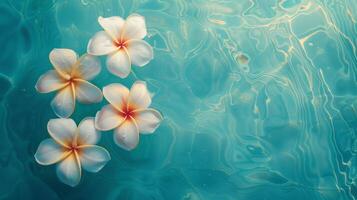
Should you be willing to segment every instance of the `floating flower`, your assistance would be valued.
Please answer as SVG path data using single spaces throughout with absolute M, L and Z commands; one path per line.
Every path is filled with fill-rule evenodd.
M 114 140 L 117 145 L 127 150 L 131 150 L 135 148 L 139 141 L 139 132 L 145 134 L 153 133 L 159 125 L 162 120 L 161 114 L 156 110 L 148 108 L 151 103 L 151 96 L 147 89 L 146 83 L 142 81 L 136 81 L 129 91 L 125 86 L 117 83 L 111 84 L 103 88 L 103 95 L 110 104 L 105 106 L 96 114 L 95 123 L 96 128 L 100 130 L 106 131 L 114 129 Z
M 62 119 L 53 119 L 48 122 L 47 128 L 52 139 L 47 139 L 41 142 L 34 156 L 37 162 L 42 165 L 49 165 L 58 163 L 56 172 L 59 179 L 64 183 L 73 187 L 79 183 L 81 178 L 81 168 L 90 172 L 99 172 L 111 158 L 107 150 L 99 146 L 95 145 L 99 140 L 100 136 L 94 125 L 94 118 L 87 118 L 81 121 L 77 129 L 76 123 L 71 119 L 60 118 Z
M 132 14 L 125 20 L 117 16 L 109 17 L 107 18 L 99 17 L 98 21 L 104 30 L 97 33 L 91 38 L 88 44 L 87 51 L 90 54 L 98 56 L 103 55 L 108 55 L 107 62 L 107 67 L 110 72 L 122 78 L 128 77 L 131 69 L 131 63 L 139 67 L 146 65 L 153 57 L 153 49 L 148 43 L 142 40 L 147 34 L 145 20 L 143 16 L 136 14 Z
M 87 81 L 96 76 L 101 71 L 100 63 L 97 58 L 91 55 L 85 55 L 78 59 L 77 55 L 73 50 L 67 49 L 53 49 L 50 53 L 49 58 L 55 70 L 50 70 L 40 77 L 36 84 L 37 91 L 41 93 L 47 93 L 58 90 L 58 93 L 51 103 L 52 108 L 57 116 L 65 118 L 69 117 L 74 111 L 76 99 L 83 103 L 96 103 L 102 101 L 102 94 L 100 89 Z

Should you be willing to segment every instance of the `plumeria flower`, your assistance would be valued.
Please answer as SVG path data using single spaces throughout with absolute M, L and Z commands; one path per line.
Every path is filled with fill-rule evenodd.
M 145 134 L 153 133 L 159 125 L 163 118 L 159 112 L 149 107 L 151 103 L 151 96 L 147 89 L 146 83 L 142 81 L 138 81 L 133 84 L 130 90 L 121 84 L 115 83 L 109 85 L 103 88 L 103 95 L 110 104 L 105 106 L 96 114 L 95 123 L 96 128 L 100 130 L 106 131 L 114 129 L 114 140 L 117 145 L 127 150 L 131 150 L 135 148 L 139 141 L 139 132 Z
M 99 146 L 95 145 L 99 140 L 100 138 L 99 132 L 95 128 L 93 118 L 86 118 L 80 122 L 79 126 L 77 127 L 75 122 L 71 119 L 59 118 L 61 119 L 51 119 L 48 123 L 47 128 L 49 133 L 52 138 L 51 139 L 47 139 L 41 142 L 34 156 L 37 162 L 42 165 L 49 165 L 58 163 L 56 172 L 59 179 L 64 183 L 73 187 L 79 183 L 81 178 L 81 168 L 90 172 L 99 172 L 111 158 L 107 150 Z
M 97 33 L 91 38 L 88 44 L 87 51 L 90 54 L 98 56 L 104 55 L 108 55 L 107 62 L 107 67 L 110 72 L 122 78 L 124 78 L 128 76 L 131 70 L 131 63 L 139 67 L 146 65 L 153 57 L 153 49 L 148 43 L 142 40 L 147 34 L 145 20 L 143 16 L 136 14 L 131 14 L 125 21 L 121 17 L 115 16 L 106 18 L 100 17 L 98 18 L 98 22 L 104 30 Z
M 83 103 L 96 103 L 102 101 L 102 95 L 101 90 L 87 81 L 90 80 L 100 73 L 101 68 L 99 60 L 94 56 L 88 54 L 78 58 L 78 55 L 73 50 L 67 49 L 53 49 L 50 53 L 49 57 L 50 61 L 54 67 L 54 70 L 50 70 L 40 77 L 35 86 L 38 92 L 43 93 L 48 93 L 54 91 L 59 91 L 51 103 L 51 105 L 56 115 L 63 118 L 67 118 L 74 112 L 76 99 Z

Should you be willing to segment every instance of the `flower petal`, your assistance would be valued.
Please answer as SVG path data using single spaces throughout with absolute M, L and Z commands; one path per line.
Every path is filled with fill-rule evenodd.
M 105 149 L 102 147 L 94 145 L 90 145 L 80 149 L 80 154 L 79 158 L 80 158 L 81 165 L 86 171 L 93 172 L 97 172 L 101 170 L 111 158 L 109 152 Z
M 42 93 L 46 93 L 54 91 L 62 88 L 66 86 L 66 83 L 60 75 L 54 70 L 50 70 L 41 76 L 40 77 L 37 82 L 35 87 L 38 92 Z
M 132 63 L 137 66 L 141 66 L 140 67 L 145 65 L 150 62 L 149 61 L 153 59 L 153 50 L 151 46 L 146 42 L 142 40 L 129 40 L 128 43 L 127 50 Z
M 57 143 L 55 140 L 51 139 L 44 139 L 40 144 L 34 156 L 36 161 L 40 164 L 43 165 L 50 165 L 58 162 L 66 157 L 70 152 L 71 151 L 66 151 L 66 149 Z
M 82 103 L 97 103 L 101 101 L 103 97 L 100 89 L 94 85 L 86 81 L 82 80 L 76 80 L 75 85 L 75 94 L 77 99 Z
M 80 77 L 81 79 L 88 80 L 92 79 L 94 77 L 100 73 L 101 69 L 101 67 L 99 59 L 96 57 L 88 54 L 84 54 L 79 60 L 78 66 L 76 68 L 73 73 L 74 76 L 76 77 Z
M 114 44 L 113 39 L 104 31 L 99 31 L 101 32 L 97 32 L 90 40 L 88 44 L 87 49 L 88 54 L 99 56 L 102 55 L 106 55 L 111 53 L 115 51 L 117 48 Z
M 99 131 L 95 129 L 95 124 L 94 119 L 93 117 L 90 117 L 83 119 L 78 126 L 78 130 L 77 144 L 78 146 L 83 145 L 91 145 L 95 144 L 99 141 L 101 136 Z
M 126 105 L 129 94 L 129 89 L 124 86 L 118 83 L 115 83 L 108 85 L 103 88 L 103 94 L 106 100 L 119 111 L 123 111 L 123 107 L 127 106 Z
M 95 127 L 99 130 L 106 131 L 111 130 L 119 126 L 125 119 L 125 118 L 120 115 L 119 116 L 118 110 L 111 105 L 106 105 L 98 112 L 97 113 L 95 119 Z
M 145 109 L 147 110 L 142 110 L 137 112 L 135 116 L 135 120 L 138 126 L 139 130 L 139 132 L 144 134 L 148 133 L 152 133 L 156 130 L 163 118 L 161 114 L 157 111 L 153 109 Z
M 145 19 L 144 17 L 138 14 L 132 14 L 126 19 L 122 33 L 122 36 L 121 36 L 123 40 L 138 39 L 143 39 L 147 34 Z
M 64 147 L 68 147 L 71 145 L 73 140 L 76 133 L 77 128 L 76 123 L 71 119 L 60 118 L 56 119 L 50 119 L 47 125 L 47 129 L 51 137 L 58 143 L 64 146 Z
M 68 118 L 74 112 L 75 104 L 75 96 L 72 85 L 70 84 L 60 90 L 59 91 L 54 99 L 52 100 L 51 105 L 51 106 L 53 110 L 56 115 L 62 118 Z
M 136 109 L 145 109 L 149 107 L 151 103 L 151 97 L 146 85 L 146 82 L 142 81 L 136 81 L 132 86 L 130 90 L 129 98 L 128 102 L 130 106 Z
M 125 21 L 120 17 L 116 16 L 105 18 L 101 17 L 98 17 L 98 21 L 99 23 L 106 32 L 111 36 L 113 40 L 118 41 L 118 39 L 120 39 L 121 32 Z
M 79 161 L 76 156 L 75 153 L 71 153 L 70 155 L 66 157 L 63 161 L 58 164 L 56 172 L 58 177 L 60 180 L 62 182 L 73 187 L 79 184 L 81 177 L 81 169 Z
M 50 61 L 54 67 L 57 71 L 59 73 L 64 76 L 70 74 L 72 71 L 72 67 L 76 64 L 78 56 L 73 50 L 69 49 L 53 49 L 50 53 L 49 57 Z
M 120 77 L 120 78 L 124 78 L 128 76 L 130 72 L 131 68 L 131 65 L 130 58 L 127 53 L 125 49 L 121 49 L 109 55 L 106 62 L 108 70 L 113 74 Z
M 138 128 L 133 119 L 127 119 L 117 128 L 115 129 L 114 134 L 114 140 L 117 145 L 122 148 L 126 150 L 130 150 L 134 149 L 137 145 L 139 141 L 139 133 Z

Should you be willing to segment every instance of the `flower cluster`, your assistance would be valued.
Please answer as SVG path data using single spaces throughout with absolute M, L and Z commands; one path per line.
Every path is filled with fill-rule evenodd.
M 133 150 L 139 144 L 139 133 L 146 134 L 153 133 L 159 125 L 163 118 L 159 112 L 149 107 L 151 103 L 151 96 L 144 81 L 136 81 L 130 89 L 118 83 L 113 83 L 106 86 L 101 90 L 89 81 L 101 72 L 100 62 L 96 56 L 107 55 L 106 65 L 109 72 L 121 78 L 127 77 L 131 70 L 131 64 L 141 67 L 153 60 L 153 48 L 143 40 L 147 33 L 144 17 L 137 14 L 132 14 L 125 20 L 117 16 L 105 18 L 99 16 L 98 21 L 104 31 L 97 32 L 90 40 L 87 47 L 87 54 L 80 57 L 71 49 L 55 49 L 50 52 L 49 58 L 54 68 L 40 77 L 36 84 L 37 92 L 46 93 L 57 91 L 55 98 L 51 101 L 51 106 L 54 112 L 59 118 L 49 120 L 47 127 L 48 133 L 52 137 L 41 142 L 35 154 L 35 160 L 42 165 L 49 165 L 57 163 L 57 177 L 64 183 L 71 186 L 76 186 L 81 180 L 81 169 L 91 172 L 97 172 L 102 169 L 111 158 L 107 150 L 102 147 L 96 145 L 100 139 L 100 131 L 114 130 L 113 138 L 115 143 L 120 147 L 126 150 Z M 82 120 L 77 127 L 76 123 L 70 118 L 75 109 L 76 100 L 82 103 L 97 103 L 102 101 L 103 97 L 110 103 L 97 112 L 95 118 L 88 117 Z

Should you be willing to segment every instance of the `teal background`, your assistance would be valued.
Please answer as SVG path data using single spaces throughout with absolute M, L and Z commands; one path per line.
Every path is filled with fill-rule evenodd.
M 135 0 L 69 0 L 65 1 L 35 0 L 1 0 L 0 8 L 0 199 L 105 199 L 234 200 L 275 200 L 279 199 L 340 200 L 357 199 L 357 81 L 357 12 L 357 2 L 353 0 Z M 139 146 L 133 151 L 127 152 L 114 145 L 111 132 L 105 132 L 100 143 L 110 152 L 112 159 L 100 172 L 95 174 L 84 172 L 80 184 L 74 188 L 64 185 L 56 178 L 54 166 L 45 167 L 36 163 L 33 156 L 40 142 L 49 137 L 46 128 L 48 120 L 56 117 L 49 106 L 54 94 L 38 94 L 34 87 L 39 76 L 52 68 L 47 55 L 54 48 L 71 48 L 81 54 L 85 53 L 88 39 L 101 29 L 97 22 L 98 15 L 107 17 L 115 15 L 126 17 L 132 13 L 138 13 L 146 17 L 148 32 L 146 40 L 154 47 L 155 59 L 143 68 L 133 67 L 133 73 L 124 80 L 108 73 L 102 58 L 102 71 L 93 81 L 99 88 L 116 81 L 129 87 L 137 79 L 147 81 L 150 91 L 154 93 L 152 106 L 162 112 L 165 119 L 154 135 L 141 136 Z M 78 103 L 73 118 L 77 123 L 84 117 L 93 116 L 106 102 L 99 104 L 86 105 Z

